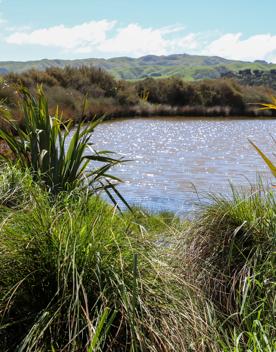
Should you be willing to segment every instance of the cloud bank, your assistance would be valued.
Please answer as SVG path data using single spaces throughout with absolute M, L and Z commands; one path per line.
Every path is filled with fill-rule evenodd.
M 262 34 L 251 36 L 245 39 L 242 39 L 242 33 L 229 33 L 222 36 L 210 43 L 207 49 L 208 55 L 216 55 L 231 59 L 249 60 L 264 59 L 264 60 L 276 62 L 276 35 L 266 34 Z
M 75 53 L 92 53 L 96 52 L 105 55 L 115 54 L 119 55 L 140 56 L 152 53 L 158 55 L 166 54 L 184 49 L 188 51 L 194 49 L 197 45 L 196 34 L 179 35 L 183 31 L 183 27 L 175 26 L 162 27 L 157 29 L 149 28 L 144 28 L 137 24 L 130 24 L 125 27 L 119 27 L 116 21 L 101 20 L 103 21 L 93 21 L 70 27 L 66 27 L 62 25 L 30 31 L 11 33 L 6 39 L 6 43 L 20 45 L 35 45 L 49 47 L 56 47 L 65 51 L 69 50 Z M 174 34 L 178 35 L 178 39 L 169 38 Z
M 126 56 L 137 57 L 149 54 L 162 55 L 166 55 L 174 53 L 187 53 L 213 55 L 220 56 L 231 59 L 252 61 L 259 59 L 276 62 L 276 35 L 269 34 L 259 34 L 244 38 L 242 33 L 230 33 L 219 35 L 215 38 L 206 38 L 203 33 L 186 33 L 183 26 L 171 26 L 158 28 L 144 27 L 135 23 L 129 24 L 123 27 L 116 21 L 105 20 L 92 21 L 69 27 L 62 25 L 33 30 L 17 31 L 13 31 L 6 36 L 5 42 L 11 45 L 26 46 L 30 45 L 57 48 L 62 53 L 70 53 L 73 57 L 85 55 L 86 56 L 102 56 L 107 57 L 124 55 Z
M 65 27 L 64 25 L 60 25 L 48 28 L 45 28 L 27 32 L 17 32 L 13 33 L 6 38 L 6 42 L 10 44 L 25 45 L 37 45 L 49 47 L 55 47 L 70 50 L 81 50 L 88 46 L 92 47 L 98 45 L 106 40 L 106 33 L 112 29 L 116 22 L 112 21 L 103 20 L 101 21 L 92 21 L 88 23 L 85 23 L 71 27 Z

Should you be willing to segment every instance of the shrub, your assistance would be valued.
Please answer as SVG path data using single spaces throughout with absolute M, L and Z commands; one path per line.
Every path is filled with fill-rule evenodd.
M 241 85 L 229 78 L 219 79 L 212 79 L 193 82 L 187 82 L 177 77 L 162 78 L 154 79 L 153 77 L 131 82 L 122 80 L 116 80 L 108 73 L 101 69 L 87 66 L 75 67 L 68 66 L 63 69 L 54 67 L 49 68 L 44 71 L 31 70 L 17 74 L 11 73 L 5 76 L 10 92 L 6 91 L 2 93 L 11 98 L 11 93 L 18 88 L 13 85 L 24 85 L 34 94 L 37 84 L 42 84 L 49 101 L 49 106 L 51 113 L 58 104 L 66 117 L 75 120 L 82 120 L 82 103 L 84 95 L 91 104 L 85 119 L 92 118 L 96 112 L 106 112 L 110 116 L 132 116 L 136 114 L 145 116 L 156 115 L 162 115 L 169 106 L 171 115 L 211 116 L 214 108 L 217 112 L 216 116 L 237 115 L 255 116 L 260 114 L 254 105 L 249 103 L 255 103 L 259 101 L 268 102 L 274 91 L 264 87 L 249 86 Z M 12 100 L 14 108 L 16 108 L 16 93 Z M 261 114 L 271 116 L 273 112 L 269 111 Z M 154 107 L 144 104 L 145 100 L 154 105 Z M 224 114 L 227 109 L 228 113 Z
M 57 106 L 62 115 L 62 118 L 66 120 L 70 119 L 75 121 L 79 121 L 83 118 L 82 113 L 82 109 L 84 98 L 82 94 L 74 89 L 66 89 L 60 86 L 55 86 L 53 87 L 46 87 L 44 91 L 49 105 L 49 110 L 51 115 L 55 115 L 56 108 Z

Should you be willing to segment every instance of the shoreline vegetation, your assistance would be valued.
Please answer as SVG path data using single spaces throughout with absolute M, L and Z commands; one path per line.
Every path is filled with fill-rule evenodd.
M 134 81 L 115 80 L 110 74 L 100 69 L 85 67 L 75 68 L 67 67 L 63 69 L 57 68 L 50 68 L 43 71 L 30 70 L 20 74 L 10 73 L 0 78 L 0 100 L 19 122 L 22 118 L 18 106 L 18 87 L 22 86 L 26 87 L 34 94 L 38 85 L 42 85 L 49 103 L 50 112 L 54 114 L 57 105 L 63 113 L 64 119 L 72 119 L 76 122 L 83 120 L 89 121 L 94 118 L 103 116 L 107 119 L 122 117 L 128 118 L 137 117 L 160 117 L 165 116 L 182 117 L 276 117 L 276 111 L 259 111 L 259 103 L 269 103 L 276 92 L 267 87 L 242 85 L 230 78 L 213 79 L 191 82 L 186 82 L 179 78 L 150 78 Z M 85 114 L 82 114 L 84 97 L 86 101 Z
M 275 195 L 270 191 L 260 188 L 247 195 L 235 192 L 228 199 L 214 196 L 211 204 L 199 211 L 193 221 L 182 222 L 171 214 L 152 215 L 140 209 L 119 214 L 109 205 L 97 197 L 89 197 L 84 193 L 77 190 L 61 194 L 53 203 L 27 171 L 23 172 L 16 167 L 1 165 L 1 211 L 0 264 L 1 280 L 0 303 L 0 347 L 2 352 L 23 351 L 173 351 L 202 352 L 241 351 L 273 352 L 276 347 L 275 309 Z
M 19 91 L 21 107 L 25 114 L 21 124 L 10 123 L 17 132 L 1 130 L 1 136 L 10 146 L 13 156 L 0 162 L 0 350 L 4 352 L 122 352 L 237 352 L 250 351 L 274 352 L 276 348 L 276 238 L 276 197 L 273 189 L 267 189 L 260 183 L 245 194 L 234 189 L 228 198 L 213 194 L 209 203 L 198 209 L 192 220 L 182 220 L 169 213 L 151 214 L 144 210 L 134 208 L 120 213 L 116 204 L 125 200 L 116 191 L 116 183 L 110 184 L 110 180 L 121 182 L 112 176 L 112 165 L 124 161 L 114 159 L 106 152 L 87 151 L 90 136 L 95 126 L 95 122 L 88 123 L 82 132 L 80 123 L 67 150 L 63 148 L 70 129 L 74 125 L 65 125 L 62 131 L 59 111 L 51 118 L 44 92 L 40 88 L 34 97 L 27 90 Z M 99 197 L 99 192 L 111 192 L 118 197 L 113 207 Z M 87 173 L 87 160 L 99 161 L 103 164 Z M 12 115 L 2 106 L 1 115 L 8 125 Z M 273 171 L 274 165 L 260 153 Z

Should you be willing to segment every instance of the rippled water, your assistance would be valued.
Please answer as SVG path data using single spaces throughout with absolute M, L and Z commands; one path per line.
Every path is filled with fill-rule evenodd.
M 169 210 L 181 213 L 191 210 L 197 198 L 195 187 L 200 194 L 208 192 L 219 192 L 226 193 L 230 191 L 229 180 L 236 185 L 248 185 L 248 180 L 255 182 L 257 171 L 264 175 L 268 175 L 266 167 L 255 151 L 248 143 L 248 137 L 256 142 L 264 151 L 269 152 L 274 147 L 270 135 L 276 135 L 276 120 L 237 120 L 168 118 L 141 118 L 137 119 L 119 120 L 105 123 L 97 127 L 93 137 L 96 149 L 106 149 L 115 151 L 126 158 L 134 160 L 115 168 L 114 173 L 122 178 L 126 182 L 121 188 L 122 193 L 131 204 L 137 204 L 155 210 Z

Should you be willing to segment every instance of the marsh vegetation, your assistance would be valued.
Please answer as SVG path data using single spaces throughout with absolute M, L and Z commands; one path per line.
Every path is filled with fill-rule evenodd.
M 33 94 L 38 85 L 43 85 L 51 113 L 54 114 L 57 104 L 67 120 L 71 117 L 75 122 L 83 119 L 90 120 L 95 116 L 117 117 L 146 116 L 256 116 L 272 115 L 271 111 L 260 112 L 254 103 L 269 102 L 274 91 L 269 88 L 260 86 L 239 85 L 236 81 L 226 78 L 222 79 L 204 80 L 193 82 L 188 82 L 176 77 L 172 77 L 156 79 L 151 78 L 135 81 L 116 80 L 108 73 L 100 69 L 85 67 L 76 68 L 68 67 L 62 69 L 53 67 L 42 71 L 31 70 L 20 74 L 11 73 L 2 77 L 0 85 L 0 97 L 18 120 L 22 119 L 18 106 L 18 98 L 17 94 L 18 86 L 25 85 Z M 83 102 L 85 96 L 88 104 L 83 114 Z
M 267 189 L 259 183 L 248 195 L 234 190 L 229 198 L 213 195 L 208 206 L 199 209 L 192 220 L 182 221 L 168 212 L 154 215 L 140 209 L 121 212 L 101 199 L 98 192 L 90 192 L 82 172 L 71 172 L 68 180 L 66 171 L 52 175 L 55 169 L 69 171 L 70 167 L 62 148 L 53 149 L 56 142 L 64 144 L 59 129 L 58 114 L 54 119 L 50 118 L 44 94 L 40 90 L 38 100 L 23 92 L 23 106 L 27 115 L 16 137 L 8 132 L 2 134 L 17 157 L 1 162 L 0 177 L 0 351 L 204 351 L 262 351 L 271 352 L 276 349 L 275 217 L 276 213 L 276 199 L 273 189 Z M 79 150 L 87 133 L 92 133 L 92 128 L 75 135 L 71 150 Z M 86 158 L 74 158 L 76 170 L 85 172 Z M 101 159 L 109 171 L 112 160 Z M 103 172 L 98 175 L 103 180 L 112 176 Z M 98 191 L 108 190 L 104 185 Z M 55 166 L 49 165 L 54 157 Z

